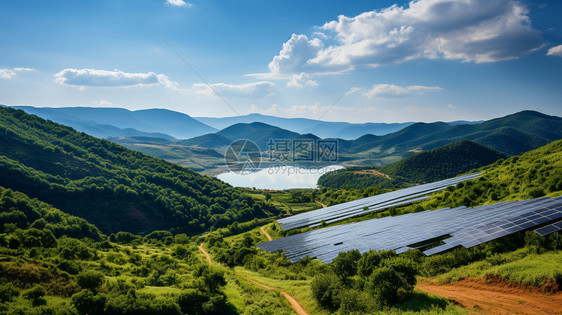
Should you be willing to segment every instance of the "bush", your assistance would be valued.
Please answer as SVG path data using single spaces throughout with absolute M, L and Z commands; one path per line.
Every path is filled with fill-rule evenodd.
M 104 278 L 104 276 L 102 273 L 94 271 L 87 271 L 82 273 L 77 276 L 77 281 L 80 286 L 85 289 L 91 290 L 93 291 L 100 287 L 103 282 Z
M 169 315 L 182 314 L 179 305 L 173 300 L 160 298 L 156 298 L 155 296 L 147 294 L 137 294 L 133 289 L 126 295 L 118 295 L 110 298 L 106 303 L 104 312 L 107 314 L 122 315 Z
M 82 290 L 81 292 L 77 293 L 72 296 L 72 303 L 80 314 L 86 314 L 90 315 L 103 314 L 107 298 L 102 295 L 95 295 L 91 291 L 87 290 Z
M 19 290 L 11 283 L 7 283 L 3 285 L 0 285 L 0 302 L 8 302 L 12 300 L 15 297 L 19 296 Z
M 333 261 L 333 267 L 335 274 L 341 278 L 345 282 L 349 277 L 354 276 L 357 272 L 357 263 L 361 257 L 361 253 L 357 250 L 352 250 L 347 252 L 340 252 L 337 257 Z
M 312 279 L 311 286 L 312 294 L 315 300 L 323 307 L 331 311 L 335 311 L 338 307 L 338 303 L 335 299 L 339 281 L 335 275 L 331 274 L 321 274 L 316 276 Z
M 38 285 L 37 285 L 32 288 L 24 292 L 22 295 L 25 299 L 32 300 L 34 300 L 44 296 L 45 294 L 45 292 L 42 286 Z

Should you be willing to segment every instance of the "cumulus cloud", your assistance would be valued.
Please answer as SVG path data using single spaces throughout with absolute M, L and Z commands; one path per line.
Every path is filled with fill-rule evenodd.
M 301 71 L 311 67 L 310 61 L 318 55 L 323 50 L 323 44 L 321 40 L 317 38 L 309 39 L 306 35 L 302 35 L 293 34 L 289 40 L 283 44 L 282 48 L 278 55 L 274 57 L 268 66 L 271 72 L 280 73 L 286 73 L 303 72 Z
M 562 58 L 562 45 L 558 45 L 558 46 L 553 47 L 548 50 L 547 55 L 556 56 L 561 56 Z
M 7 69 L 0 69 L 0 78 L 5 79 L 10 79 L 16 76 L 17 76 L 18 72 L 24 72 L 33 71 L 35 70 L 31 68 L 27 68 L 15 67 L 17 68 Z
M 542 36 L 540 32 L 532 28 L 527 8 L 520 2 L 513 0 L 484 1 L 476 0 L 420 0 L 410 2 L 408 6 L 394 5 L 385 9 L 365 12 L 353 17 L 342 16 L 317 28 L 316 37 L 310 40 L 306 35 L 293 34 L 291 38 L 283 44 L 283 49 L 269 64 L 270 71 L 280 73 L 296 73 L 326 70 L 331 71 L 344 71 L 358 67 L 372 65 L 382 58 L 381 63 L 399 63 L 422 58 L 431 59 L 448 59 L 479 63 L 494 62 L 511 59 L 530 53 L 542 47 Z M 336 40 L 327 41 L 320 33 Z
M 190 3 L 186 3 L 185 1 L 181 0 L 167 0 L 166 3 L 173 6 L 182 7 L 190 7 L 193 5 Z
M 125 87 L 142 86 L 161 85 L 170 89 L 178 89 L 178 84 L 171 81 L 165 74 L 157 74 L 153 72 L 143 73 L 129 73 L 121 71 L 117 69 L 110 71 L 106 70 L 88 69 L 75 69 L 67 68 L 55 74 L 55 81 L 60 84 L 83 87 Z
M 243 84 L 235 84 L 219 83 L 211 84 L 212 88 L 219 94 L 222 96 L 228 96 L 226 97 L 235 96 L 233 97 L 242 96 L 261 97 L 265 96 L 272 95 L 276 85 L 274 83 L 266 81 L 258 81 L 260 82 L 255 82 Z M 197 83 L 192 86 L 192 91 L 197 94 L 206 95 L 210 96 L 215 94 L 206 84 L 201 83 Z
M 422 95 L 425 91 L 441 90 L 441 88 L 437 86 L 430 87 L 432 86 L 413 85 L 405 87 L 389 84 L 375 84 L 372 89 L 371 89 L 364 94 L 370 98 L 373 97 L 408 97 L 416 95 Z
M 308 87 L 313 88 L 318 86 L 318 82 L 314 80 L 312 80 L 308 74 L 304 73 L 299 73 L 301 74 L 294 74 L 292 75 L 292 79 L 287 83 L 287 87 L 293 87 L 291 88 L 301 89 L 305 87 Z

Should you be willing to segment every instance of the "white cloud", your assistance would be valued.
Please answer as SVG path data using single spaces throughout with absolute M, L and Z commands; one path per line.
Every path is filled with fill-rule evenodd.
M 370 98 L 373 97 L 409 97 L 415 95 L 422 95 L 426 91 L 441 90 L 441 88 L 437 86 L 429 86 L 413 85 L 405 87 L 389 84 L 375 84 L 372 89 L 371 89 L 364 94 Z
M 192 5 L 192 3 L 186 3 L 185 1 L 181 0 L 167 0 L 166 3 L 173 6 L 182 7 L 191 7 Z
M 313 88 L 318 86 L 319 85 L 317 81 L 311 79 L 309 75 L 303 72 L 303 73 L 298 74 L 294 74 L 292 75 L 292 79 L 287 83 L 287 87 L 293 87 L 291 88 L 301 89 L 305 87 L 308 87 Z
M 96 105 L 103 106 L 109 106 L 113 105 L 113 103 L 109 101 L 104 100 L 100 100 L 102 101 L 94 102 Z
M 348 90 L 345 94 L 346 95 L 350 95 L 354 93 L 358 92 L 362 89 L 356 87 L 352 87 L 352 88 Z
M 143 73 L 127 73 L 116 69 L 112 71 L 92 69 L 75 69 L 67 68 L 55 74 L 55 81 L 60 84 L 65 85 L 69 85 L 82 87 L 123 87 L 142 86 L 161 85 L 167 88 L 176 90 L 179 89 L 177 83 L 171 81 L 165 74 L 157 74 L 153 72 Z
M 319 54 L 323 48 L 323 44 L 321 40 L 317 38 L 310 39 L 305 35 L 301 35 L 293 34 L 289 40 L 283 44 L 283 47 L 277 56 L 275 56 L 268 66 L 271 72 L 278 73 L 288 73 L 301 72 L 310 66 L 309 61 Z
M 7 69 L 0 69 L 0 78 L 3 79 L 10 79 L 16 76 L 17 76 L 18 72 L 26 72 L 33 71 L 35 70 L 31 68 L 27 68 L 15 67 L 17 68 Z
M 448 104 L 447 108 L 448 107 L 450 109 L 457 109 L 455 108 L 457 107 L 452 104 Z
M 221 96 L 244 96 L 261 97 L 271 95 L 273 94 L 273 91 L 276 85 L 274 83 L 266 81 L 261 81 L 257 82 L 242 84 L 233 84 L 219 83 L 211 84 L 212 88 Z M 201 83 L 197 83 L 192 86 L 192 91 L 197 94 L 211 96 L 215 93 L 205 84 Z
M 562 45 L 558 45 L 558 46 L 553 47 L 548 50 L 547 55 L 556 56 L 562 56 Z
M 396 5 L 380 10 L 365 12 L 353 17 L 339 16 L 337 20 L 331 21 L 317 28 L 326 35 L 335 38 L 335 42 L 325 43 L 322 36 L 310 39 L 305 35 L 293 34 L 291 38 L 283 44 L 283 49 L 269 64 L 269 71 L 279 73 L 293 73 L 321 71 L 344 71 L 358 67 L 372 65 L 382 58 L 381 63 L 399 63 L 421 58 L 432 59 L 450 59 L 468 62 L 482 63 L 513 59 L 532 52 L 542 47 L 542 36 L 540 32 L 532 28 L 527 8 L 520 2 L 513 0 L 484 1 L 476 0 L 421 0 L 412 2 L 403 7 Z

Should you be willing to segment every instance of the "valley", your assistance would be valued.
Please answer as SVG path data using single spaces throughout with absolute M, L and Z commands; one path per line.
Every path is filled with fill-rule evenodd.
M 492 312 L 501 309 L 511 309 L 522 303 L 526 313 L 533 313 L 538 302 L 544 311 L 558 307 L 560 302 L 559 281 L 562 271 L 552 267 L 559 258 L 561 244 L 558 232 L 542 237 L 529 229 L 469 248 L 460 247 L 426 258 L 417 248 L 398 255 L 392 251 L 343 251 L 329 264 L 307 257 L 293 264 L 280 252 L 269 253 L 258 248 L 259 244 L 297 234 L 368 220 L 402 216 L 420 211 L 462 206 L 474 207 L 508 201 L 562 196 L 561 139 L 523 154 L 510 156 L 466 140 L 421 152 L 384 167 L 352 167 L 325 175 L 320 180 L 321 188 L 277 190 L 254 188 L 237 188 L 187 169 L 9 108 L 0 108 L 2 141 L 0 177 L 1 245 L 0 308 L 7 313 L 24 312 L 143 314 L 226 314 L 272 312 L 279 314 L 328 314 L 333 312 L 390 313 L 427 312 L 437 313 Z M 482 173 L 481 178 L 431 194 L 429 199 L 410 204 L 394 206 L 318 227 L 284 231 L 276 220 L 379 194 L 468 172 L 475 169 Z M 503 292 L 499 283 L 511 283 L 519 288 Z M 404 277 L 404 284 L 392 285 L 394 276 Z M 482 284 L 483 279 L 497 279 L 502 281 Z M 509 302 L 505 299 L 519 299 L 526 302 Z M 398 273 L 384 273 L 391 267 Z

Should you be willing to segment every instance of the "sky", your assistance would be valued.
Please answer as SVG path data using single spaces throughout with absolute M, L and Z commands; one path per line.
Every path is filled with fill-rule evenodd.
M 185 113 L 191 116 L 223 117 L 257 113 L 278 116 L 354 122 L 384 122 L 477 120 L 494 118 L 529 109 L 562 117 L 562 1 L 471 0 L 365 1 L 324 1 L 174 0 L 23 1 L 2 0 L 0 6 L 0 104 L 15 106 L 61 107 L 76 106 L 103 107 L 120 107 L 129 109 L 164 108 Z

